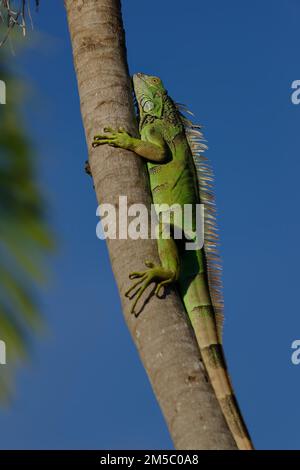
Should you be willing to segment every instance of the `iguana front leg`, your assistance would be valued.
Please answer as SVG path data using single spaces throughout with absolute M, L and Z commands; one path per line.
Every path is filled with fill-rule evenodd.
M 95 135 L 92 145 L 94 147 L 101 145 L 107 144 L 114 147 L 117 147 L 133 151 L 140 156 L 152 162 L 163 162 L 167 160 L 169 155 L 168 149 L 162 138 L 153 137 L 154 142 L 144 141 L 133 137 L 122 128 L 116 131 L 109 127 L 104 129 L 105 134 Z

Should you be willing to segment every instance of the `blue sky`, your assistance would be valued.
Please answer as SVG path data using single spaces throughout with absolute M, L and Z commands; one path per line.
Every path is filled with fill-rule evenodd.
M 123 6 L 130 70 L 159 75 L 176 101 L 187 103 L 204 127 L 215 174 L 224 266 L 225 322 L 225 350 L 237 395 L 257 449 L 300 449 L 299 367 L 291 364 L 291 342 L 300 338 L 300 313 L 298 304 L 300 254 L 298 248 L 300 233 L 299 206 L 299 130 L 300 106 L 291 104 L 291 82 L 300 78 L 298 54 L 300 6 L 298 0 L 241 2 L 237 0 L 188 1 L 184 5 L 177 0 L 141 2 L 126 0 Z M 38 15 L 34 15 L 35 28 L 29 50 L 20 51 L 10 61 L 21 63 L 21 74 L 30 84 L 25 109 L 26 124 L 37 149 L 40 181 L 49 202 L 49 216 L 59 241 L 58 251 L 50 261 L 51 281 L 41 294 L 41 304 L 49 325 L 48 335 L 35 341 L 32 362 L 19 370 L 15 397 L 10 409 L 0 410 L 1 448 L 6 449 L 76 449 L 170 449 L 172 445 L 167 429 L 123 320 L 116 288 L 109 263 L 105 243 L 96 238 L 96 202 L 91 182 L 82 169 L 87 155 L 63 2 L 58 0 L 43 0 Z

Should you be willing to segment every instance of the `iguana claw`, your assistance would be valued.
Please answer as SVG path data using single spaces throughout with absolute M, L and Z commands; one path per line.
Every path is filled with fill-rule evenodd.
M 144 263 L 149 269 L 144 271 L 138 272 L 132 272 L 129 276 L 130 280 L 137 279 L 139 280 L 135 283 L 126 291 L 125 296 L 131 299 L 135 298 L 134 302 L 131 309 L 131 313 L 136 315 L 135 308 L 139 300 L 146 289 L 152 282 L 156 283 L 156 287 L 154 293 L 159 298 L 159 293 L 162 287 L 173 282 L 174 282 L 174 275 L 171 271 L 164 268 L 151 262 L 148 261 Z M 138 288 L 135 292 L 135 290 L 138 286 Z
M 118 147 L 128 149 L 130 145 L 132 138 L 130 134 L 126 132 L 124 128 L 119 128 L 117 131 L 110 127 L 106 127 L 104 130 L 104 134 L 95 135 L 92 143 L 92 147 L 94 148 L 100 145 L 107 144 L 114 147 Z

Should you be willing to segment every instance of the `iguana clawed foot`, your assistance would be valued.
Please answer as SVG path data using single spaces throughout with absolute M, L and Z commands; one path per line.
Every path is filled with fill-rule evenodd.
M 90 176 L 92 176 L 90 165 L 88 161 L 85 162 L 85 168 L 84 166 L 85 172 L 85 173 L 89 175 Z
M 107 144 L 114 147 L 118 147 L 126 149 L 129 149 L 132 138 L 132 136 L 122 128 L 115 130 L 110 127 L 106 127 L 104 130 L 105 134 L 95 135 L 92 143 L 92 147 L 98 147 L 96 146 Z
M 131 299 L 135 298 L 134 302 L 131 309 L 131 313 L 135 314 L 135 308 L 137 303 L 148 286 L 153 282 L 156 284 L 154 294 L 159 297 L 159 293 L 162 287 L 173 282 L 174 282 L 174 273 L 170 270 L 165 269 L 161 266 L 155 264 L 146 260 L 145 264 L 149 269 L 144 271 L 131 273 L 128 277 L 132 280 L 137 278 L 138 280 L 134 285 L 129 288 L 125 294 L 125 296 Z M 138 288 L 135 292 L 135 290 L 138 286 Z

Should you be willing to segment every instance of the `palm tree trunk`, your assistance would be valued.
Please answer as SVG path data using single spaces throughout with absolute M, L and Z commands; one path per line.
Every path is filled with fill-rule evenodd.
M 211 387 L 206 381 L 201 366 L 199 353 L 191 330 L 187 322 L 181 301 L 174 289 L 163 301 L 152 297 L 138 318 L 130 314 L 130 302 L 124 297 L 124 293 L 129 284 L 128 273 L 144 269 L 144 260 L 149 259 L 159 263 L 156 244 L 154 240 L 107 240 L 113 270 L 120 293 L 125 318 L 165 418 L 176 449 L 237 449 L 225 422 Z M 102 146 L 92 150 L 91 145 L 92 137 L 108 125 L 112 127 L 123 127 L 133 134 L 137 133 L 126 55 L 125 38 L 122 22 L 120 0 L 65 0 L 79 90 L 81 109 L 89 152 L 89 159 L 98 201 L 111 203 L 118 209 L 119 195 L 127 195 L 129 204 L 140 203 L 150 206 L 150 198 L 144 164 L 131 152 L 106 146 Z

